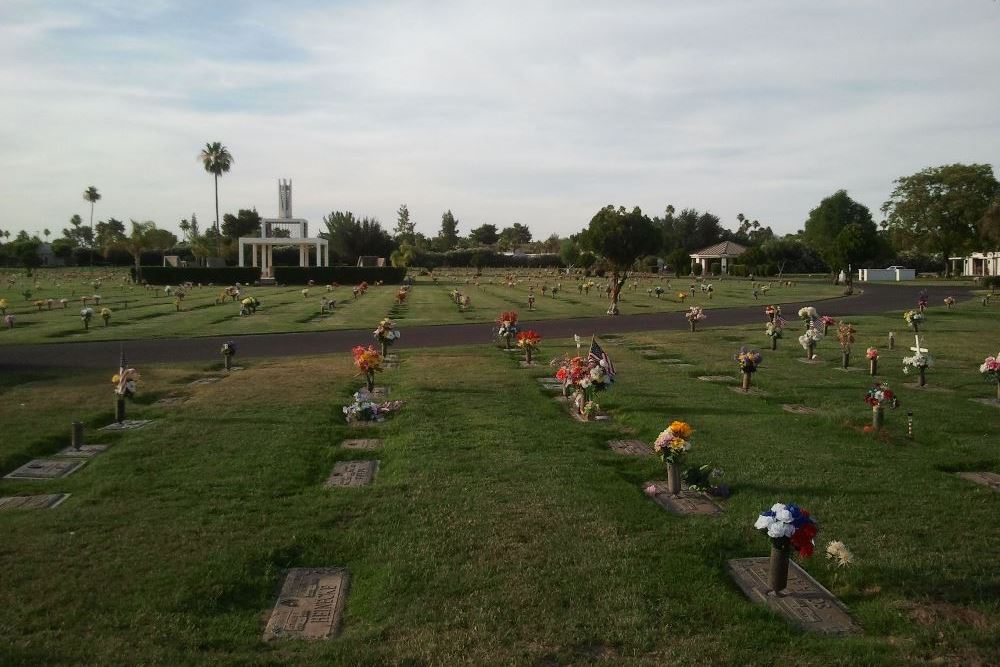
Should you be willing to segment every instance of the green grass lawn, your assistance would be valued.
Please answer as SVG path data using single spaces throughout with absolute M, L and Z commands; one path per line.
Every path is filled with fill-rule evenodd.
M 588 294 L 578 292 L 582 279 L 555 275 L 552 271 L 522 271 L 515 285 L 508 287 L 503 273 L 487 272 L 477 286 L 471 270 L 437 271 L 437 280 L 425 276 L 418 278 L 407 308 L 393 309 L 397 286 L 372 286 L 365 295 L 354 301 L 350 286 L 339 286 L 331 291 L 321 285 L 310 287 L 307 296 L 302 295 L 303 286 L 245 288 L 245 294 L 258 297 L 263 305 L 252 317 L 240 317 L 237 302 L 216 303 L 223 287 L 194 287 L 182 301 L 180 310 L 161 287 L 147 289 L 125 283 L 125 272 L 107 273 L 52 269 L 37 271 L 31 280 L 20 274 L 13 284 L 0 281 L 0 296 L 16 319 L 13 330 L 0 326 L 0 344 L 138 339 L 369 328 L 388 315 L 399 316 L 401 325 L 441 324 L 494 321 L 501 310 L 527 311 L 529 290 L 533 288 L 537 297 L 532 319 L 556 319 L 604 315 L 608 305 L 603 279 L 594 279 L 595 285 Z M 681 289 L 690 290 L 691 281 L 639 277 L 623 290 L 622 313 L 645 313 L 683 310 L 694 303 L 707 309 L 836 297 L 843 290 L 818 279 L 797 279 L 791 287 L 777 284 L 755 303 L 748 281 L 730 279 L 714 283 L 712 299 L 698 289 L 684 303 L 676 296 Z M 101 305 L 90 304 L 95 313 L 87 331 L 81 318 L 82 296 L 101 295 Z M 462 313 L 452 301 L 449 293 L 457 288 L 471 296 L 471 307 Z M 337 304 L 332 314 L 320 315 L 321 299 L 332 298 Z M 563 286 L 557 297 L 542 296 L 541 287 Z M 113 311 L 106 327 L 99 313 L 105 305 Z M 659 285 L 667 291 L 658 299 L 648 291 Z M 104 277 L 99 287 L 92 286 L 95 277 Z M 45 301 L 39 311 L 35 301 Z M 27 289 L 31 294 L 27 300 L 22 293 Z M 64 309 L 59 300 L 68 300 Z
M 142 431 L 99 437 L 95 429 L 112 419 L 111 373 L 9 374 L 0 378 L 0 470 L 64 447 L 73 418 L 88 423 L 88 442 L 113 444 L 110 450 L 64 481 L 0 481 L 0 494 L 67 492 L 73 495 L 56 510 L 1 512 L 0 665 L 554 664 L 600 662 L 619 664 L 997 664 L 1000 660 L 999 494 L 954 477 L 954 470 L 1000 470 L 1000 409 L 969 400 L 994 394 L 976 370 L 984 355 L 997 352 L 996 314 L 971 306 L 929 309 L 925 341 L 938 361 L 927 379 L 950 393 L 905 388 L 899 361 L 909 343 L 898 316 L 857 318 L 856 366 L 868 344 L 880 344 L 882 371 L 901 395 L 902 409 L 887 414 L 888 442 L 860 433 L 871 412 L 862 402 L 870 377 L 836 370 L 839 351 L 831 336 L 816 351 L 828 363 L 805 365 L 792 326 L 776 354 L 767 350 L 755 382 L 768 396 L 742 396 L 697 375 L 738 374 L 730 357 L 742 343 L 766 347 L 761 326 L 607 337 L 606 347 L 619 369 L 618 383 L 599 399 L 612 423 L 577 424 L 535 381 L 545 369 L 520 370 L 513 358 L 489 346 L 404 352 L 401 367 L 378 378 L 408 404 L 393 420 L 369 430 L 346 427 L 339 409 L 358 385 L 347 356 L 247 362 L 247 370 L 214 384 L 190 387 L 191 380 L 217 371 L 219 365 L 142 368 L 141 394 L 128 416 L 158 420 Z M 819 518 L 818 554 L 802 565 L 846 603 L 864 634 L 845 638 L 809 637 L 745 599 L 724 573 L 726 559 L 767 554 L 767 539 L 751 528 L 756 514 L 776 502 L 798 502 Z M 604 443 L 625 434 L 650 442 L 673 419 L 687 420 L 696 430 L 690 463 L 718 465 L 734 491 L 721 518 L 682 518 L 665 513 L 641 493 L 643 481 L 664 478 L 658 460 L 617 456 Z M 330 642 L 260 642 L 283 567 L 347 565 L 352 577 L 341 634 Z M 382 437 L 378 478 L 370 488 L 327 490 L 322 485 L 335 461 L 372 455 L 338 448 L 342 438 Z M 843 540 L 857 557 L 853 568 L 836 573 L 820 554 L 829 540 Z M 572 350 L 568 341 L 543 340 L 542 359 Z M 798 402 L 821 410 L 817 415 L 788 415 L 780 405 Z M 187 395 L 190 400 L 169 410 L 151 405 L 165 395 Z M 905 438 L 905 412 L 914 411 L 916 438 Z M 901 343 L 892 353 L 881 346 L 890 328 Z M 655 356 L 683 359 L 691 368 L 660 363 Z M 413 296 L 433 295 L 434 286 L 420 286 Z

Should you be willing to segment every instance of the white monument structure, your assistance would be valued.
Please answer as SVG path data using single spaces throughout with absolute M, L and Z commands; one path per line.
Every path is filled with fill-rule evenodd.
M 263 218 L 258 237 L 239 237 L 239 266 L 245 266 L 245 246 L 251 246 L 251 267 L 261 267 L 261 280 L 273 280 L 273 247 L 278 246 L 299 246 L 300 267 L 310 267 L 311 246 L 315 247 L 315 266 L 329 266 L 329 256 L 328 241 L 319 237 L 314 238 L 308 237 L 308 220 L 292 217 L 292 185 L 291 180 L 280 179 L 278 185 L 279 212 L 277 218 Z

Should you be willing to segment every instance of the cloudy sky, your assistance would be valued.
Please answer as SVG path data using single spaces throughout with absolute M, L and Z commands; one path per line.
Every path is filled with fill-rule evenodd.
M 461 234 L 482 223 L 527 223 L 538 237 L 576 232 L 606 203 L 637 205 L 652 216 L 670 203 L 712 211 L 731 227 L 740 211 L 782 232 L 796 231 L 818 201 L 841 187 L 877 212 L 897 177 L 953 161 L 1000 164 L 1000 2 L 989 0 L 804 1 L 799 0 L 414 2 L 134 0 L 4 0 L 0 5 L 0 193 L 3 204 L 2 230 L 60 230 L 74 212 L 88 218 L 82 190 L 93 184 L 103 193 L 95 218 L 150 219 L 170 229 L 194 211 L 204 226 L 214 217 L 212 181 L 196 158 L 206 141 L 222 141 L 236 158 L 232 172 L 219 181 L 222 212 L 254 206 L 264 215 L 276 215 L 276 179 L 293 178 L 295 213 L 318 224 L 326 212 L 345 209 L 378 217 L 391 229 L 398 206 L 406 201 L 421 232 L 434 234 L 447 207 L 459 218 Z

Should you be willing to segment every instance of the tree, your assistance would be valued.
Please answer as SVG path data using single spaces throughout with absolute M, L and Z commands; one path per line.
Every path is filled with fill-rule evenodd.
M 412 243 L 415 230 L 415 223 L 411 222 L 410 215 L 407 204 L 403 203 L 397 211 L 397 224 L 394 233 L 395 239 L 400 242 L 408 241 Z
M 496 225 L 488 224 L 484 224 L 479 227 L 472 229 L 469 234 L 469 239 L 475 244 L 485 246 L 491 246 L 497 243 L 499 239 L 499 235 Z
M 504 228 L 500 233 L 499 244 L 502 249 L 511 251 L 515 250 L 520 246 L 530 243 L 532 239 L 532 234 L 530 230 L 527 226 L 520 223 L 515 223 L 510 227 Z
M 84 248 L 91 248 L 94 240 L 93 229 L 83 226 L 81 217 L 75 213 L 70 219 L 70 227 L 62 230 L 63 235 L 72 245 L 75 248 L 79 247 Z
M 234 160 L 226 147 L 219 142 L 212 142 L 206 144 L 199 157 L 203 164 L 205 171 L 214 175 L 215 193 L 215 202 L 216 220 L 215 227 L 217 232 L 220 231 L 218 194 L 218 182 L 219 176 L 230 171 Z
M 551 254 L 560 253 L 562 241 L 557 234 L 552 234 L 544 241 L 540 245 L 541 252 Z
M 713 214 L 707 212 L 701 213 L 697 209 L 686 208 L 676 215 L 673 205 L 668 205 L 663 218 L 653 220 L 662 227 L 663 248 L 675 249 L 679 248 L 689 251 L 698 250 L 718 243 L 724 239 L 727 233 L 721 225 L 719 218 Z
M 438 237 L 441 251 L 446 251 L 452 249 L 457 245 L 459 237 L 457 230 L 458 225 L 458 221 L 449 209 L 442 214 L 441 227 Z
M 95 245 L 105 251 L 119 244 L 125 237 L 125 223 L 110 217 L 107 221 L 97 223 L 95 232 Z
M 997 197 L 984 214 L 978 224 L 980 238 L 983 243 L 995 247 L 1000 246 L 1000 194 Z
M 83 192 L 83 198 L 91 204 L 90 223 L 90 227 L 93 228 L 93 222 L 94 204 L 102 198 L 95 186 L 90 186 Z
M 328 230 L 320 235 L 329 240 L 332 252 L 341 258 L 351 263 L 355 263 L 359 257 L 365 255 L 383 257 L 390 256 L 393 244 L 391 238 L 377 219 L 365 217 L 359 220 L 349 211 L 334 211 L 323 218 Z
M 404 241 L 399 248 L 391 253 L 390 262 L 393 267 L 410 267 L 416 258 L 417 254 L 416 248 L 411 244 Z
M 581 253 L 579 244 L 573 237 L 562 241 L 559 253 L 561 259 L 566 266 L 571 268 L 578 263 Z
M 51 231 L 47 228 L 43 229 L 43 234 L 47 242 L 50 235 L 51 235 Z
M 886 218 L 881 224 L 888 230 L 895 241 L 911 244 L 925 250 L 940 252 L 944 258 L 946 275 L 951 271 L 947 258 L 965 249 L 978 240 L 978 226 L 1000 194 L 1000 185 L 994 176 L 992 166 L 984 164 L 952 164 L 938 167 L 927 168 L 915 174 L 896 179 L 894 190 L 881 209 Z
M 240 209 L 237 215 L 233 215 L 228 213 L 223 216 L 221 232 L 226 237 L 235 240 L 239 238 L 248 236 L 259 229 L 261 225 L 261 217 L 255 209 Z
M 612 272 L 612 288 L 611 303 L 608 311 L 608 315 L 617 315 L 621 289 L 628 277 L 630 271 L 637 259 L 645 255 L 654 254 L 660 249 L 662 242 L 661 229 L 656 225 L 637 207 L 628 212 L 623 205 L 615 209 L 611 204 L 600 210 L 591 220 L 587 229 L 580 234 L 581 245 L 602 257 Z
M 877 228 L 867 207 L 853 200 L 843 188 L 832 195 L 823 199 L 818 206 L 811 211 L 804 227 L 803 241 L 821 257 L 831 271 L 847 267 L 847 264 L 858 264 L 876 256 L 879 252 Z M 852 228 L 850 232 L 844 232 L 848 227 Z
M 186 219 L 182 219 L 179 224 L 179 229 L 181 230 L 184 242 L 190 242 L 191 238 L 190 232 L 191 228 L 190 222 Z
M 150 221 L 138 222 L 131 219 L 131 233 L 118 242 L 115 247 L 123 249 L 131 255 L 134 261 L 137 282 L 141 280 L 141 255 L 144 250 L 163 250 L 174 246 L 177 242 L 176 236 L 168 230 L 157 228 L 154 222 Z

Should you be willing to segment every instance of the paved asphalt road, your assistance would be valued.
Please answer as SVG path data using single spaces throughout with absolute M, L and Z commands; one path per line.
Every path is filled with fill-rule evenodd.
M 74 368 L 115 367 L 122 345 L 129 363 L 140 367 L 146 364 L 168 362 L 217 361 L 222 342 L 232 339 L 238 343 L 238 358 L 297 356 L 327 354 L 347 351 L 354 345 L 372 343 L 370 330 L 335 330 L 335 331 L 135 340 L 0 346 L 0 370 L 24 370 L 34 368 Z M 532 322 L 522 310 L 522 326 L 527 325 L 545 337 L 569 337 L 575 333 L 585 336 L 635 331 L 682 330 L 689 326 L 682 312 L 580 318 Z M 910 285 L 871 284 L 863 286 L 863 293 L 854 296 L 813 301 L 820 313 L 833 316 L 876 314 L 915 307 L 921 287 Z M 491 339 L 491 325 L 487 323 L 402 327 L 403 336 L 395 347 L 403 349 L 485 343 Z M 702 328 L 764 322 L 763 308 L 768 301 L 762 300 L 753 306 L 710 310 Z M 968 290 L 949 287 L 926 287 L 932 305 L 940 305 L 944 296 L 951 295 L 960 300 L 970 297 Z M 781 303 L 786 319 L 794 319 L 796 311 L 805 304 Z

